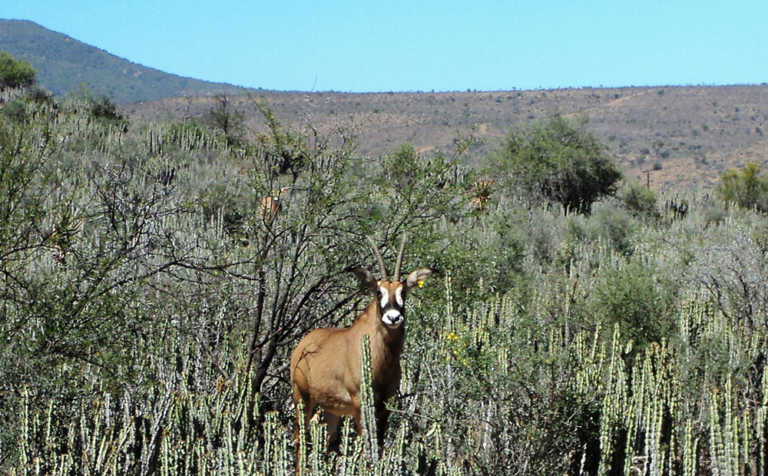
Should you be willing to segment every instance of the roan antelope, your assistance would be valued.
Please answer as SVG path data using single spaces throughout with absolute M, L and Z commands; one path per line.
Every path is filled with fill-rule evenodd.
M 290 190 L 286 186 L 278 190 L 273 190 L 271 194 L 264 197 L 261 202 L 260 211 L 262 219 L 268 224 L 272 222 L 277 217 L 282 205 L 282 196 Z
M 433 271 L 428 268 L 420 268 L 410 273 L 404 281 L 400 281 L 400 270 L 406 238 L 402 239 L 392 280 L 387 280 L 387 273 L 382 256 L 371 237 L 369 241 L 380 266 L 381 280 L 377 280 L 371 271 L 365 267 L 349 268 L 376 297 L 361 314 L 357 316 L 352 325 L 346 328 L 319 328 L 309 333 L 301 340 L 291 355 L 290 373 L 294 400 L 297 407 L 297 427 L 295 436 L 297 443 L 297 466 L 298 460 L 299 417 L 298 403 L 303 402 L 304 428 L 308 429 L 314 407 L 318 405 L 326 411 L 329 447 L 336 441 L 340 417 L 350 415 L 354 417 L 358 433 L 362 435 L 361 410 L 361 342 L 364 335 L 369 335 L 371 355 L 371 374 L 379 447 L 383 442 L 389 412 L 384 403 L 398 391 L 401 377 L 400 357 L 405 335 L 405 299 L 409 290 L 423 282 Z
M 479 213 L 486 211 L 488 200 L 492 192 L 494 183 L 492 180 L 478 180 L 473 184 L 472 191 L 473 195 L 470 200 L 470 204 L 473 210 Z

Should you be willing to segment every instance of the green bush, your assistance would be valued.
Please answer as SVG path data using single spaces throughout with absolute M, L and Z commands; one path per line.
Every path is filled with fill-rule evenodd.
M 704 226 L 706 227 L 719 225 L 723 223 L 728 213 L 723 203 L 713 199 L 709 199 L 700 204 Z
M 26 87 L 34 84 L 35 80 L 36 72 L 29 63 L 23 60 L 15 58 L 3 50 L 0 54 L 0 90 L 8 88 Z
M 617 192 L 617 198 L 629 212 L 638 217 L 642 217 L 652 219 L 658 219 L 660 215 L 657 205 L 658 198 L 657 193 L 649 189 L 637 181 L 629 181 Z
M 763 213 L 768 212 L 768 178 L 761 174 L 759 166 L 753 163 L 748 163 L 742 170 L 732 169 L 722 174 L 716 190 L 720 197 L 727 203 L 732 203 L 743 208 L 754 208 Z
M 509 183 L 518 186 L 526 195 L 562 204 L 566 209 L 582 213 L 589 213 L 592 203 L 601 197 L 615 193 L 617 182 L 623 175 L 594 135 L 586 130 L 584 123 L 576 123 L 557 115 L 547 121 L 510 133 L 503 145 L 488 157 L 491 167 L 505 175 Z
M 35 86 L 27 89 L 27 97 L 33 102 L 40 104 L 47 104 L 51 105 L 55 103 L 50 92 L 40 87 Z
M 677 284 L 672 281 L 650 263 L 646 263 L 640 258 L 633 258 L 626 262 L 619 261 L 616 265 L 601 269 L 595 288 L 591 303 L 593 311 L 607 329 L 612 329 L 615 323 L 619 325 L 621 335 L 632 341 L 635 350 L 640 353 L 652 342 L 660 343 L 674 334 L 675 326 L 674 317 Z
M 3 116 L 17 123 L 23 123 L 27 121 L 28 117 L 25 101 L 19 99 L 15 99 L 5 104 L 1 111 Z
M 592 238 L 595 239 L 600 238 L 610 245 L 611 248 L 624 255 L 630 255 L 634 251 L 633 247 L 632 236 L 637 225 L 629 214 L 623 209 L 619 207 L 614 203 L 603 203 L 601 202 L 594 211 L 592 216 L 588 222 Z
M 125 117 L 119 110 L 116 104 L 107 96 L 101 96 L 97 98 L 89 98 L 89 109 L 91 117 L 102 120 L 116 122 L 120 122 L 125 121 Z

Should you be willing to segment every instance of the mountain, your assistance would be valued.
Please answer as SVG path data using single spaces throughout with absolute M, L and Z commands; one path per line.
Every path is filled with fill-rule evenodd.
M 174 96 L 203 96 L 217 94 L 244 94 L 247 89 L 227 84 L 209 82 L 170 74 L 134 63 L 60 33 L 49 30 L 33 22 L 24 20 L 0 20 L 0 49 L 29 62 L 37 72 L 38 83 L 55 95 L 63 95 L 80 90 L 83 86 L 94 95 L 106 95 L 118 103 L 126 103 L 154 100 Z

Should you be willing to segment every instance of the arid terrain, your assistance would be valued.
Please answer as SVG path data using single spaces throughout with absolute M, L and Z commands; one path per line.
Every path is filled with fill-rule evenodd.
M 450 148 L 457 135 L 473 134 L 487 141 L 472 153 L 476 159 L 495 146 L 511 128 L 558 113 L 588 120 L 586 127 L 597 135 L 631 177 L 647 179 L 658 188 L 713 184 L 724 170 L 751 162 L 768 164 L 768 143 L 765 135 L 768 118 L 768 84 L 745 86 L 674 86 L 478 92 L 343 93 L 337 92 L 283 92 L 242 88 L 180 77 L 144 67 L 31 22 L 0 20 L 0 48 L 29 61 L 39 73 L 39 85 L 60 96 L 78 91 L 82 85 L 95 95 L 105 95 L 119 104 L 134 117 L 160 120 L 199 117 L 214 108 L 214 94 L 227 94 L 235 108 L 245 114 L 249 131 L 255 134 L 264 129 L 255 101 L 265 101 L 284 124 L 300 128 L 311 126 L 323 132 L 340 127 L 356 135 L 361 153 L 372 155 L 385 154 L 407 140 L 423 153 Z
M 723 171 L 753 161 L 764 167 L 768 162 L 768 139 L 765 135 L 768 118 L 768 85 L 754 86 L 686 87 L 637 87 L 605 89 L 571 89 L 524 91 L 416 93 L 378 93 L 374 94 L 263 92 L 249 96 L 230 97 L 233 107 L 246 115 L 248 128 L 257 132 L 264 129 L 255 105 L 260 100 L 269 105 L 283 123 L 295 127 L 311 125 L 321 131 L 341 127 L 356 132 L 361 152 L 372 155 L 387 153 L 403 142 L 411 142 L 421 153 L 449 149 L 457 135 L 474 134 L 487 142 L 473 154 L 479 156 L 492 147 L 512 128 L 556 113 L 588 120 L 586 127 L 599 137 L 630 177 L 642 178 L 658 188 L 685 187 L 697 184 L 707 186 L 716 182 Z M 128 109 L 134 117 L 146 119 L 179 119 L 202 116 L 214 106 L 212 97 L 186 97 L 130 105 Z

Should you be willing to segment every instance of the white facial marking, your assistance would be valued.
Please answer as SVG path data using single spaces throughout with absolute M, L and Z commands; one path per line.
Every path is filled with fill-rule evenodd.
M 402 285 L 395 290 L 395 298 L 397 305 L 400 309 L 394 308 L 392 304 L 389 301 L 389 291 L 384 287 L 379 287 L 380 299 L 380 305 L 382 309 L 389 308 L 382 314 L 381 319 L 386 326 L 394 328 L 403 323 L 404 319 L 401 310 L 404 302 L 402 294 L 403 290 Z
M 394 309 L 390 309 L 383 314 L 382 320 L 386 326 L 393 327 L 397 327 L 402 323 L 403 319 L 402 315 L 399 311 Z
M 396 301 L 398 305 L 402 308 L 404 304 L 403 295 L 402 297 L 403 286 L 401 286 L 396 289 L 395 294 Z
M 389 298 L 387 289 L 383 287 L 379 287 L 379 290 L 381 294 L 380 303 L 381 307 L 384 308 L 389 302 Z

